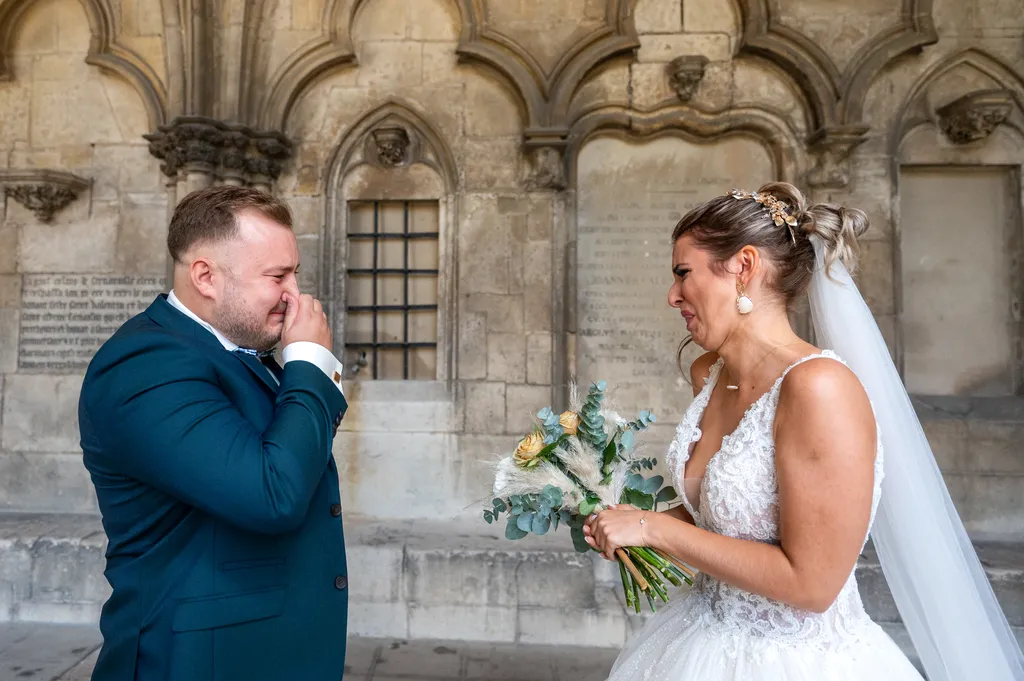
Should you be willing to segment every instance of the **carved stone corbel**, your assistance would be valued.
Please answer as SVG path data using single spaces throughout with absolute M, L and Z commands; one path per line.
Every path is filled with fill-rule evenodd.
M 385 126 L 373 130 L 369 136 L 372 143 L 371 149 L 372 153 L 371 158 L 383 167 L 398 167 L 408 165 L 412 162 L 411 155 L 411 141 L 408 132 L 402 126 Z
M 971 93 L 955 100 L 937 109 L 939 127 L 950 142 L 959 145 L 969 144 L 986 138 L 1009 117 L 1013 106 L 1013 95 L 1005 89 L 994 89 Z
M 704 76 L 705 70 L 709 60 L 705 55 L 683 55 L 672 60 L 666 67 L 670 85 L 676 93 L 680 101 L 687 102 L 692 98 Z
M 77 198 L 80 193 L 91 186 L 91 181 L 68 172 L 55 170 L 39 169 L 0 169 L 0 183 L 3 187 L 6 196 L 16 201 L 28 209 L 33 211 L 39 220 L 44 223 L 51 222 L 55 214 Z
M 565 163 L 565 149 L 567 145 L 567 137 L 562 131 L 547 129 L 533 129 L 525 131 L 524 147 L 527 165 L 524 185 L 527 190 L 551 190 L 560 191 L 565 189 L 567 185 Z
M 807 183 L 813 187 L 843 187 L 847 185 L 850 173 L 849 160 L 852 151 L 866 140 L 867 126 L 836 126 L 820 129 L 808 138 L 809 151 L 816 159 L 815 166 L 808 172 Z

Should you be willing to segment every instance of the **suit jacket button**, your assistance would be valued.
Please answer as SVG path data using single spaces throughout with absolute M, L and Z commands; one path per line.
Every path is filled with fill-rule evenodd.
M 343 590 L 347 588 L 348 582 L 347 577 L 343 576 L 336 576 L 334 583 L 335 588 L 339 590 Z
M 332 504 L 330 507 L 330 512 L 331 516 L 337 518 L 342 514 L 342 506 L 339 504 Z

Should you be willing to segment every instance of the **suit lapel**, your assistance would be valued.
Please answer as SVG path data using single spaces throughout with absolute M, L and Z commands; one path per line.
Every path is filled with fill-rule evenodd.
M 161 326 L 170 329 L 194 339 L 200 343 L 222 352 L 228 352 L 216 337 L 206 329 L 173 307 L 167 300 L 166 294 L 160 294 L 146 310 L 146 314 L 155 322 Z M 236 352 L 231 354 L 236 358 L 265 386 L 270 390 L 271 394 L 276 396 L 278 388 L 270 374 L 270 370 L 261 363 L 258 358 L 244 353 Z
M 279 386 L 275 383 L 270 373 L 270 369 L 262 364 L 262 363 L 257 357 L 241 352 L 234 352 L 233 355 L 237 358 L 276 396 Z

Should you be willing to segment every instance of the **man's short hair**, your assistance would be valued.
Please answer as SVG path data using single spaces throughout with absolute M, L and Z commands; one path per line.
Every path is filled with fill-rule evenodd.
M 235 235 L 237 231 L 236 215 L 247 210 L 256 211 L 265 217 L 291 229 L 292 225 L 291 213 L 286 203 L 265 192 L 253 188 L 234 186 L 215 186 L 197 190 L 185 196 L 176 207 L 169 226 L 167 239 L 168 249 L 175 262 L 181 262 L 185 254 L 197 243 L 223 241 Z

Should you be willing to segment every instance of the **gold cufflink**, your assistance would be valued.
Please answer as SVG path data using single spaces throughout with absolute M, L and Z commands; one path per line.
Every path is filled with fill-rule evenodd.
M 340 382 L 341 378 L 341 375 L 336 370 L 333 375 L 333 381 L 336 383 Z

